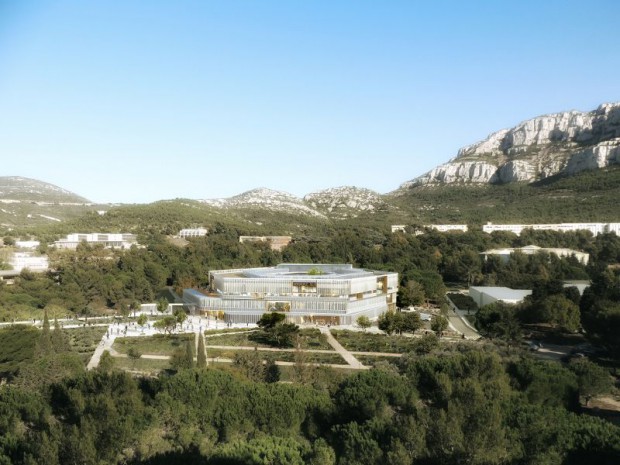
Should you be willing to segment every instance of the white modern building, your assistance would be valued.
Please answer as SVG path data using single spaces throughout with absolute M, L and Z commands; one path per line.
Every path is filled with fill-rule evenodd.
M 31 240 L 26 241 L 18 240 L 16 241 L 15 242 L 15 247 L 23 249 L 34 249 L 40 246 L 40 242 L 39 241 Z
M 188 228 L 186 229 L 181 229 L 178 234 L 179 237 L 184 238 L 203 237 L 207 235 L 209 231 L 205 228 Z
M 482 227 L 483 232 L 490 233 L 497 231 L 505 231 L 520 235 L 524 229 L 541 230 L 549 230 L 563 232 L 589 231 L 595 236 L 605 233 L 613 233 L 620 236 L 620 223 L 570 223 L 548 224 L 493 224 L 489 222 Z
M 27 269 L 33 272 L 44 272 L 48 270 L 49 267 L 48 256 L 37 256 L 30 252 L 14 252 L 8 261 L 15 271 L 21 272 L 23 269 Z
M 510 304 L 516 304 L 522 302 L 525 298 L 527 296 L 532 294 L 532 290 L 517 290 L 505 287 L 473 286 L 469 288 L 469 295 L 476 303 L 480 307 L 499 301 Z
M 375 271 L 353 268 L 352 264 L 280 264 L 274 267 L 245 269 L 216 270 L 209 272 L 209 288 L 206 294 L 190 288 L 183 291 L 183 300 L 187 309 L 193 313 L 215 316 L 231 323 L 256 323 L 265 312 L 281 312 L 286 315 L 287 321 L 296 323 L 341 324 L 353 324 L 359 316 L 365 316 L 372 320 L 388 310 L 396 308 L 396 297 L 398 289 L 398 273 Z
M 75 233 L 67 235 L 67 237 L 53 243 L 54 246 L 59 249 L 76 249 L 79 244 L 84 242 L 90 245 L 96 245 L 101 244 L 106 248 L 120 248 L 122 249 L 129 248 L 133 245 L 137 245 L 137 240 L 136 235 L 128 233 Z
M 455 231 L 462 232 L 468 232 L 468 226 L 464 224 L 430 224 L 428 225 L 423 225 L 422 228 L 426 228 L 436 230 L 440 232 L 451 232 Z M 406 232 L 407 225 L 391 225 L 391 233 L 400 232 Z M 416 229 L 415 234 L 421 234 L 424 232 L 423 229 Z
M 573 256 L 582 264 L 587 265 L 589 260 L 589 254 L 575 250 L 566 248 L 544 248 L 533 245 L 528 245 L 528 246 L 517 248 L 505 248 L 488 250 L 480 254 L 486 259 L 489 255 L 499 256 L 504 263 L 508 261 L 512 253 L 521 253 L 527 255 L 533 255 L 539 253 L 544 253 L 553 254 L 559 257 L 569 257 Z

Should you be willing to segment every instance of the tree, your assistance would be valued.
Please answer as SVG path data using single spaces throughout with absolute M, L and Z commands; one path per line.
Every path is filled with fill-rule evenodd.
M 572 301 L 560 294 L 547 296 L 541 303 L 541 312 L 543 320 L 564 331 L 575 332 L 580 328 L 580 316 L 579 307 Z
M 263 314 L 257 323 L 257 325 L 263 329 L 263 335 L 266 341 L 278 346 L 292 346 L 295 335 L 299 332 L 299 328 L 297 325 L 290 323 L 284 323 L 285 315 L 281 313 L 273 312 L 268 312 Z
M 405 285 L 400 287 L 398 293 L 398 303 L 399 307 L 407 307 L 411 306 L 422 305 L 425 301 L 426 297 L 424 291 L 424 287 L 417 281 L 413 280 L 409 280 Z
M 184 348 L 178 348 L 173 354 L 170 359 L 170 364 L 173 369 L 178 370 L 186 369 L 190 369 L 194 367 L 193 352 L 193 341 L 187 338 Z
M 265 378 L 265 366 L 261 357 L 256 348 L 252 351 L 242 351 L 236 352 L 233 361 L 234 365 L 238 367 L 247 378 L 255 382 L 262 382 Z
M 171 315 L 168 315 L 156 321 L 153 325 L 153 327 L 163 332 L 168 334 L 172 334 L 177 325 L 177 318 Z
M 114 367 L 115 361 L 114 359 L 108 350 L 105 350 L 102 354 L 100 358 L 99 364 L 97 370 L 105 373 L 109 373 Z
M 577 375 L 578 386 L 580 395 L 586 399 L 586 406 L 593 396 L 610 392 L 613 386 L 612 380 L 608 372 L 603 368 L 585 358 L 572 359 L 569 364 L 569 369 Z
M 445 316 L 441 315 L 433 315 L 431 322 L 431 329 L 436 333 L 438 337 L 442 336 L 444 331 L 448 328 L 448 320 Z
M 476 314 L 476 324 L 477 328 L 490 337 L 496 337 L 510 341 L 515 341 L 519 339 L 521 335 L 521 329 L 517 317 L 516 308 L 512 305 L 506 304 L 502 302 L 496 302 L 482 307 Z
M 391 310 L 380 315 L 378 319 L 378 325 L 379 329 L 385 332 L 389 335 L 391 335 L 396 332 L 400 332 L 402 329 L 402 322 L 403 318 L 401 312 L 395 312 Z
M 271 312 L 268 313 L 264 313 L 258 321 L 257 324 L 260 328 L 267 330 L 272 329 L 278 324 L 282 323 L 285 319 L 285 315 L 281 313 Z
M 134 347 L 130 347 L 127 352 L 127 356 L 131 361 L 132 369 L 135 369 L 135 366 L 138 360 L 142 357 L 142 353 L 137 349 Z
M 129 308 L 133 313 L 135 318 L 135 316 L 137 311 L 140 310 L 141 306 L 141 305 L 138 300 L 134 300 L 130 303 Z
M 43 324 L 42 325 L 41 334 L 38 341 L 37 348 L 37 352 L 42 355 L 46 355 L 52 352 L 53 350 L 49 319 L 47 309 L 45 309 L 44 312 Z
M 207 357 L 205 345 L 204 338 L 202 334 L 198 334 L 198 338 L 197 359 L 197 368 L 206 368 L 207 364 Z
M 148 318 L 145 314 L 141 314 L 138 318 L 137 320 L 137 324 L 141 327 L 142 327 L 147 324 Z
M 359 316 L 356 321 L 357 325 L 363 329 L 364 331 L 371 326 L 371 324 L 370 319 L 366 316 Z
M 402 314 L 402 319 L 401 332 L 406 332 L 413 333 L 417 330 L 422 327 L 422 322 L 419 314 L 415 312 L 408 312 Z
M 175 309 L 174 315 L 178 324 L 181 325 L 186 321 L 187 317 L 187 313 L 182 309 Z
M 164 313 L 168 310 L 169 304 L 168 300 L 164 297 L 163 297 L 158 300 L 156 305 L 157 311 L 163 314 Z
M 71 351 L 70 343 L 64 331 L 61 327 L 57 319 L 55 317 L 54 322 L 54 328 L 51 334 L 51 342 L 52 348 L 55 353 L 62 353 Z

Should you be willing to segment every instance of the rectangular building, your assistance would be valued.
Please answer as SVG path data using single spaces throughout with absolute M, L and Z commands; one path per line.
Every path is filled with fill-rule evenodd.
M 398 273 L 358 269 L 349 264 L 280 264 L 275 267 L 225 270 L 214 270 L 209 273 L 209 288 L 206 294 L 193 289 L 185 289 L 182 297 L 187 308 L 194 313 L 206 314 L 222 318 L 231 323 L 256 323 L 265 312 L 280 312 L 286 315 L 287 321 L 297 323 L 342 324 L 353 324 L 359 316 L 367 316 L 372 320 L 388 310 L 395 310 L 398 287 Z

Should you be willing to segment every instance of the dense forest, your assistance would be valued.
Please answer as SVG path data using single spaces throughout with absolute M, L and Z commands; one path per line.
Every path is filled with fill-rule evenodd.
M 98 369 L 87 373 L 60 327 L 37 330 L 15 327 L 6 346 L 27 348 L 3 356 L 5 385 L 0 386 L 0 464 L 266 464 L 576 464 L 615 464 L 620 462 L 620 427 L 583 412 L 583 400 L 609 390 L 620 359 L 620 269 L 620 238 L 614 235 L 525 231 L 520 237 L 510 233 L 485 234 L 473 227 L 469 233 L 390 233 L 383 227 L 326 224 L 316 225 L 317 233 L 301 234 L 282 251 L 272 251 L 267 243 L 241 244 L 238 235 L 252 233 L 240 224 L 209 223 L 210 235 L 179 245 L 166 236 L 181 227 L 186 213 L 166 204 L 165 214 L 138 228 L 140 246 L 123 251 L 80 245 L 76 251 L 47 249 L 52 271 L 41 275 L 24 271 L 10 284 L 0 283 L 0 320 L 43 318 L 44 312 L 52 317 L 127 314 L 136 302 L 154 302 L 166 286 L 178 293 L 188 287 L 205 288 L 209 270 L 234 267 L 268 266 L 283 262 L 347 262 L 363 268 L 396 271 L 400 276 L 399 306 L 442 305 L 447 289 L 461 289 L 471 285 L 500 285 L 534 291 L 520 307 L 487 306 L 470 318 L 491 343 L 421 343 L 407 355 L 354 374 L 325 367 L 315 367 L 310 375 L 290 383 L 277 382 L 277 377 L 251 375 L 234 364 L 228 368 L 191 368 L 179 365 L 152 378 L 133 377 L 103 361 Z M 605 351 L 605 368 L 584 359 L 565 363 L 540 361 L 516 347 L 526 328 L 540 324 L 560 334 L 581 334 Z M 580 249 L 591 254 L 587 267 L 572 257 L 513 254 L 508 262 L 480 255 L 486 249 L 531 245 Z M 140 212 L 129 208 L 117 216 L 81 218 L 83 228 L 123 222 L 129 214 L 140 224 Z M 561 284 L 568 280 L 586 280 L 592 283 L 582 296 Z M 46 228 L 36 237 L 52 239 L 61 230 Z
M 615 464 L 620 458 L 620 429 L 609 422 L 578 413 L 582 373 L 553 362 L 544 362 L 510 353 L 501 354 L 492 346 L 454 345 L 437 347 L 428 353 L 411 353 L 395 364 L 387 364 L 346 377 L 328 368 L 318 368 L 307 383 L 284 384 L 250 380 L 234 369 L 183 369 L 148 379 L 138 379 L 106 367 L 26 389 L 18 384 L 0 388 L 0 464 L 23 464 L 247 464 L 433 464 L 458 463 L 467 464 Z

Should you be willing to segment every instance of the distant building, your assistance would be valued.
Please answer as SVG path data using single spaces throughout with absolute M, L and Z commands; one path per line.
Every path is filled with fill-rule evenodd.
M 183 291 L 183 301 L 190 312 L 216 316 L 232 323 L 256 323 L 265 312 L 280 312 L 285 314 L 288 321 L 296 323 L 353 324 L 359 316 L 366 316 L 373 319 L 390 309 L 395 309 L 398 286 L 398 273 L 356 269 L 350 264 L 280 264 L 275 267 L 246 269 L 214 270 L 209 273 L 209 287 L 207 295 L 191 288 Z
M 15 271 L 20 272 L 24 269 L 27 269 L 33 272 L 44 272 L 48 270 L 49 266 L 48 258 L 45 256 L 36 256 L 31 252 L 15 252 L 8 261 Z
M 281 251 L 285 247 L 291 242 L 292 238 L 291 236 L 239 236 L 239 243 L 258 242 L 268 242 L 271 249 L 277 251 Z
M 187 229 L 183 229 L 179 231 L 178 236 L 182 238 L 204 237 L 208 234 L 208 230 L 205 228 L 189 228 Z
M 532 290 L 516 290 L 504 287 L 473 286 L 469 288 L 469 294 L 479 307 L 482 307 L 493 303 L 499 301 L 510 304 L 516 304 L 522 302 L 525 298 L 527 296 L 532 294 Z
M 34 249 L 40 246 L 40 242 L 38 241 L 21 241 L 19 240 L 15 242 L 15 247 L 25 249 Z
M 453 232 L 451 231 L 468 232 L 468 226 L 464 224 L 429 224 L 427 225 L 423 225 L 422 228 L 426 228 L 436 230 L 440 232 Z M 406 232 L 407 225 L 392 225 L 391 228 L 392 233 L 399 232 Z M 421 229 L 416 229 L 414 234 L 423 234 L 425 230 Z
M 502 231 L 511 232 L 519 236 L 524 229 L 539 230 L 549 230 L 561 232 L 589 231 L 595 236 L 605 233 L 613 233 L 620 236 L 620 223 L 570 223 L 548 224 L 493 224 L 489 222 L 482 227 L 483 232 L 490 233 L 497 231 Z
M 544 253 L 553 254 L 559 257 L 569 257 L 573 256 L 582 264 L 587 265 L 589 260 L 589 254 L 587 253 L 565 248 L 543 248 L 533 245 L 528 245 L 528 246 L 517 248 L 511 248 L 493 249 L 480 253 L 485 259 L 490 255 L 499 256 L 503 262 L 507 262 L 509 259 L 511 254 L 517 252 L 528 255 L 532 255 L 538 253 Z
M 137 240 L 136 235 L 128 233 L 91 233 L 87 234 L 81 233 L 68 234 L 67 237 L 58 241 L 54 242 L 54 246 L 59 249 L 76 249 L 79 244 L 83 242 L 92 245 L 102 244 L 106 248 L 120 248 L 122 249 L 129 248 L 133 245 L 137 245 Z

